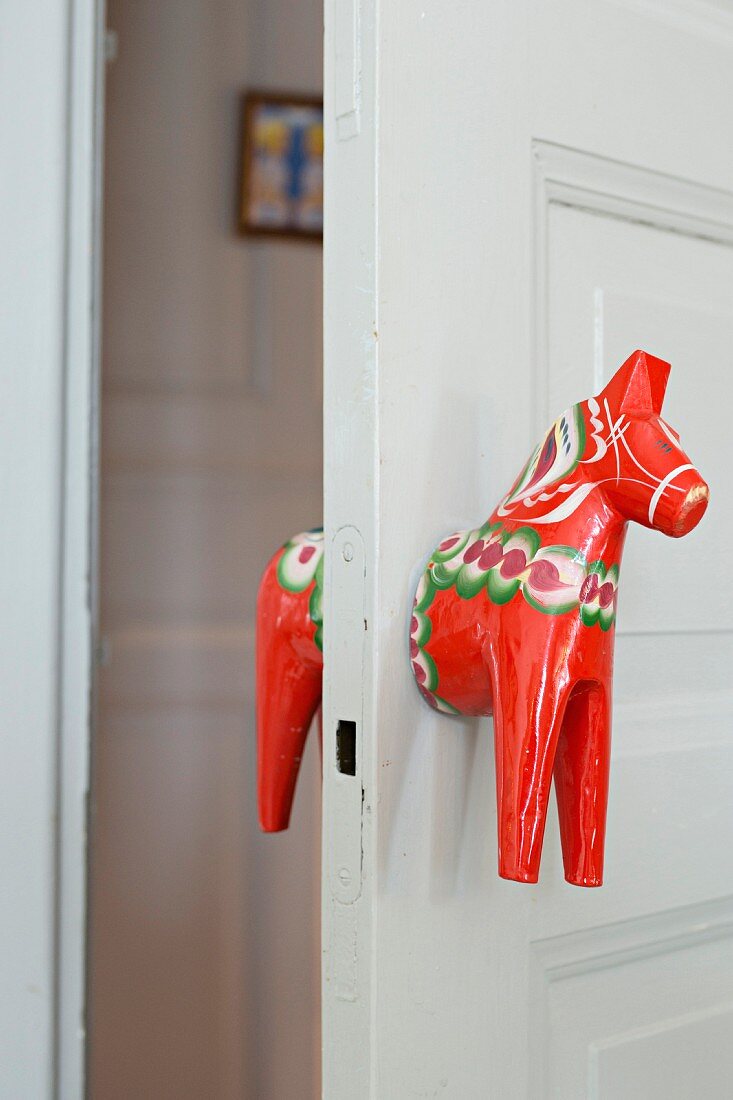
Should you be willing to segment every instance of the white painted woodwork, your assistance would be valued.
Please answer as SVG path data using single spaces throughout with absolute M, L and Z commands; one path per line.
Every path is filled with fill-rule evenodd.
M 117 53 L 107 70 L 102 431 L 101 616 L 107 660 L 100 674 L 100 715 L 96 751 L 91 940 L 91 1096 L 106 1100 L 233 1100 L 315 1096 L 320 1092 L 318 903 L 320 778 L 317 738 L 309 745 L 289 833 L 262 837 L 257 826 L 254 712 L 254 612 L 257 584 L 266 560 L 287 537 L 321 519 L 321 251 L 315 244 L 241 239 L 236 230 L 241 93 L 251 86 L 317 93 L 321 84 L 322 12 L 316 1 L 258 4 L 250 0 L 164 0 L 142 5 L 109 0 L 107 25 L 117 33 Z
M 0 378 L 0 511 L 2 515 L 0 670 L 0 871 L 0 1096 L 11 1098 L 81 1100 L 83 1095 L 86 820 L 91 673 L 90 510 L 94 438 L 92 418 L 96 320 L 95 240 L 97 11 L 95 2 L 59 0 L 38 5 L 4 4 L 0 10 L 0 141 L 4 152 L 0 188 L 3 223 L 0 256 L 0 344 L 4 353 Z
M 729 106 L 733 98 L 733 10 L 724 2 L 638 0 L 432 3 L 326 0 L 325 501 L 327 547 L 342 525 L 354 525 L 365 542 L 366 629 L 361 683 L 337 703 L 361 714 L 363 804 L 338 797 L 334 740 L 337 696 L 325 666 L 324 835 L 359 835 L 362 855 L 359 894 L 346 902 L 335 896 L 333 852 L 323 852 L 324 1096 L 329 1100 L 403 1100 L 407 1097 L 644 1100 L 726 1095 L 733 1072 L 730 1026 L 733 1009 L 733 722 L 731 597 L 727 574 L 733 519 L 728 406 L 733 395 L 733 160 Z M 586 892 L 563 882 L 555 808 L 548 816 L 540 884 L 527 887 L 498 879 L 491 722 L 453 719 L 430 712 L 416 692 L 407 663 L 407 627 L 415 573 L 442 534 L 486 518 L 554 414 L 594 391 L 636 346 L 673 361 L 665 413 L 711 486 L 712 504 L 700 528 L 682 542 L 633 528 L 623 564 L 617 635 L 613 749 L 605 886 Z M 326 579 L 326 658 L 352 643 L 357 624 L 342 618 Z M 355 13 L 357 65 L 342 58 L 346 12 Z M 341 122 L 351 80 L 360 123 L 346 132 Z

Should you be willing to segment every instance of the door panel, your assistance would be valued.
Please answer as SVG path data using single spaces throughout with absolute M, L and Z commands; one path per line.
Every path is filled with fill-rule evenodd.
M 724 1082 L 730 1079 L 730 1062 L 720 1036 L 730 1027 L 733 962 L 729 948 L 730 906 L 706 903 L 703 910 L 695 906 L 539 942 L 532 948 L 538 1055 L 533 1064 L 535 1075 L 532 1095 L 583 1096 L 599 1100 L 633 1096 L 639 1100 L 656 1097 L 725 1096 Z
M 334 596 L 325 613 L 324 833 L 361 829 L 360 891 L 350 906 L 339 906 L 327 884 L 333 852 L 324 847 L 324 1079 L 326 1097 L 598 1098 L 686 1096 L 690 1080 L 711 1096 L 733 1063 L 720 1044 L 733 1000 L 733 860 L 730 586 L 724 581 L 733 515 L 727 427 L 733 328 L 733 157 L 724 105 L 733 97 L 733 14 L 727 6 L 617 2 L 382 4 L 362 0 L 357 32 L 334 16 L 348 7 L 329 0 L 327 10 L 326 455 L 326 537 L 348 524 L 360 529 L 366 548 L 365 647 L 361 697 L 338 701 L 360 715 L 362 807 L 345 811 L 333 760 L 334 713 L 328 655 L 349 645 L 349 629 Z M 636 346 L 673 361 L 665 414 L 711 486 L 712 504 L 699 529 L 681 542 L 633 527 L 621 571 L 606 879 L 601 890 L 576 889 L 564 883 L 555 809 L 549 812 L 539 886 L 504 882 L 496 874 L 496 821 L 491 723 L 428 712 L 410 680 L 406 642 L 412 581 L 442 535 L 485 520 L 553 416 L 598 389 Z M 354 80 L 355 123 L 346 131 L 336 118 L 345 80 Z
M 641 528 L 631 531 L 624 559 L 624 582 L 617 634 L 692 630 L 730 634 L 733 588 L 722 583 L 712 600 L 708 595 L 707 578 L 723 575 L 725 550 L 733 537 L 733 504 L 725 490 L 728 414 L 726 405 L 733 338 L 733 248 L 721 243 L 553 204 L 549 219 L 549 389 L 551 409 L 563 409 L 581 393 L 601 388 L 627 353 L 629 334 L 634 333 L 638 346 L 653 349 L 673 363 L 673 372 L 663 411 L 667 422 L 682 429 L 684 446 L 708 478 L 717 506 L 682 544 Z

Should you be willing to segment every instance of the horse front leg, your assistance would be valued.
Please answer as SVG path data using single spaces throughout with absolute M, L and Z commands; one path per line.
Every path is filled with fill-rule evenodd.
M 575 685 L 568 701 L 555 756 L 554 772 L 565 876 L 569 883 L 580 886 L 593 887 L 602 885 L 610 754 L 610 728 L 611 712 L 610 687 L 596 681 L 585 681 Z
M 537 883 L 556 745 L 562 724 L 568 693 L 567 681 L 543 674 L 542 668 L 511 659 L 500 664 L 493 660 L 495 755 L 500 877 L 530 883 Z

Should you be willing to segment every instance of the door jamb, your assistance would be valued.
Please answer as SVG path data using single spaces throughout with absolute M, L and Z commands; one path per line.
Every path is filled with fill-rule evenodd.
M 87 1016 L 86 1008 L 87 902 L 90 764 L 95 692 L 94 656 L 97 618 L 97 557 L 102 137 L 103 133 L 105 0 L 68 0 L 65 235 L 62 442 L 60 465 L 58 670 L 57 695 L 56 856 L 55 860 L 53 1097 L 68 1100 L 85 1096 Z

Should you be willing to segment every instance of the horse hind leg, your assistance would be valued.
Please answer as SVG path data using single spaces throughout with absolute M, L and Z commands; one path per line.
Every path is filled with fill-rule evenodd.
M 564 713 L 567 691 L 548 684 L 529 672 L 523 675 L 518 661 L 495 676 L 494 705 L 495 757 L 497 791 L 497 820 L 499 840 L 499 873 L 502 878 L 534 884 L 538 878 L 555 751 Z
M 277 694 L 266 690 L 258 691 L 257 720 L 258 744 L 258 797 L 260 826 L 264 832 L 282 831 L 288 827 L 297 778 L 307 735 L 321 700 L 321 677 L 297 662 L 283 662 L 280 666 L 283 672 L 284 685 Z
M 303 653 L 302 626 L 307 606 L 307 594 L 284 593 L 277 584 L 272 562 L 263 576 L 258 599 L 257 619 L 256 662 L 259 820 L 263 832 L 275 832 L 288 828 L 296 783 L 307 734 L 320 703 L 322 692 L 322 663 L 315 645 L 311 643 L 316 659 L 305 659 Z M 297 648 L 294 642 L 296 636 L 300 643 Z
M 608 690 L 598 681 L 583 681 L 574 686 L 567 704 L 555 756 L 554 773 L 565 876 L 569 883 L 580 886 L 593 887 L 602 885 L 609 771 L 610 743 L 610 700 Z

